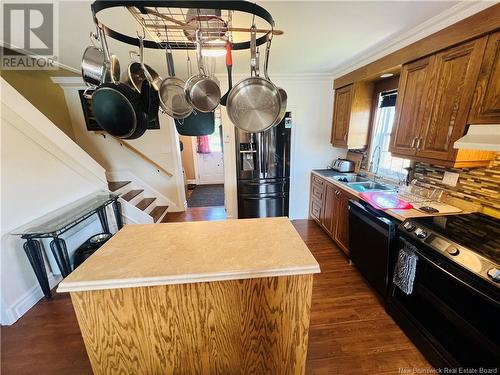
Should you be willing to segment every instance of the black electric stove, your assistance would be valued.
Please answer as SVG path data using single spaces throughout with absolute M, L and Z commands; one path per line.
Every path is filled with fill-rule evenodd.
M 500 256 L 500 220 L 483 214 L 474 213 L 409 219 L 398 226 L 399 249 L 410 249 L 417 257 L 412 293 L 406 294 L 393 283 L 388 299 L 387 308 L 390 314 L 435 367 L 462 367 L 495 369 L 500 362 Z
M 406 232 L 419 241 L 444 255 L 451 260 L 491 283 L 500 287 L 500 220 L 480 213 L 465 214 L 417 218 L 409 219 L 401 225 L 402 231 Z

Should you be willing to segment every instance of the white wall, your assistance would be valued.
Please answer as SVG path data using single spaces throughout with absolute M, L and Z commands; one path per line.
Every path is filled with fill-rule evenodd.
M 12 324 L 42 297 L 42 293 L 22 246 L 24 241 L 17 237 L 9 234 L 13 229 L 89 194 L 106 188 L 104 169 L 85 153 L 68 137 L 7 83 L 1 78 L 2 99 L 1 130 L 1 246 L 0 254 L 1 268 L 1 300 L 2 324 Z M 67 235 L 70 251 L 83 242 L 96 228 L 98 222 L 90 220 Z M 60 270 L 53 270 L 46 264 L 52 286 L 60 279 L 54 274 Z
M 54 77 L 54 82 L 59 83 L 64 90 L 66 101 L 71 119 L 76 142 L 102 166 L 108 172 L 129 171 L 168 199 L 169 203 L 169 211 L 184 211 L 185 194 L 183 186 L 182 166 L 178 138 L 173 121 L 166 115 L 160 114 L 160 125 L 161 129 L 149 130 L 137 140 L 126 140 L 129 144 L 173 174 L 172 178 L 158 170 L 151 164 L 147 162 L 129 150 L 123 147 L 114 139 L 108 136 L 104 137 L 96 132 L 87 131 L 78 91 L 86 87 L 80 77 Z
M 347 150 L 333 147 L 330 143 L 330 137 L 333 106 L 333 80 L 329 75 L 308 75 L 284 76 L 276 75 L 271 77 L 274 83 L 287 91 L 288 97 L 287 110 L 292 112 L 293 123 L 292 134 L 291 163 L 290 211 L 289 215 L 291 219 L 308 219 L 308 212 L 310 175 L 311 169 L 324 168 L 330 164 L 333 159 L 345 156 Z M 222 117 L 225 147 L 224 164 L 226 179 L 225 186 L 227 217 L 237 218 L 236 164 L 235 155 L 234 127 L 228 117 L 224 106 Z M 224 93 L 227 87 L 224 82 L 227 78 L 221 75 L 222 89 Z M 233 79 L 236 83 L 245 76 L 237 76 Z

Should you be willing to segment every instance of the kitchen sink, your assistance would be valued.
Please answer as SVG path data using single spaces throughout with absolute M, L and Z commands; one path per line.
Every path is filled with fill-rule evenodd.
M 395 188 L 390 186 L 388 186 L 372 181 L 367 181 L 365 182 L 355 182 L 347 183 L 348 186 L 355 190 L 359 192 L 378 191 L 388 191 L 395 190 Z
M 335 176 L 332 178 L 339 182 L 350 183 L 365 182 L 369 182 L 369 179 L 367 178 L 356 175 L 344 175 L 340 176 Z

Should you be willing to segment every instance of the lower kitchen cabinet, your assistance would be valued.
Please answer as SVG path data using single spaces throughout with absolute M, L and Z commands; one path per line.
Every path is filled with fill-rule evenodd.
M 322 228 L 348 256 L 349 253 L 348 248 L 349 227 L 348 226 L 348 207 L 349 197 L 343 191 L 324 179 L 316 175 L 312 175 L 311 180 L 310 209 L 310 217 L 318 223 Z

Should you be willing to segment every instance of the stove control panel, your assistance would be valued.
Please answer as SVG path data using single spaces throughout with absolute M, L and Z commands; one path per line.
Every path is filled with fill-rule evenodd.
M 426 227 L 410 219 L 399 225 L 401 237 L 409 237 L 418 242 L 423 246 L 431 249 L 441 254 L 450 261 L 460 265 L 488 282 L 500 287 L 500 266 L 470 249 L 469 249 Z
M 403 224 L 403 228 L 407 231 L 410 232 L 414 230 L 415 230 L 416 226 L 410 222 L 406 222 Z
M 487 271 L 487 274 L 494 282 L 499 283 L 500 283 L 500 270 L 497 268 L 493 267 Z
M 417 228 L 415 231 L 415 234 L 417 237 L 422 239 L 427 237 L 427 232 L 421 228 Z

